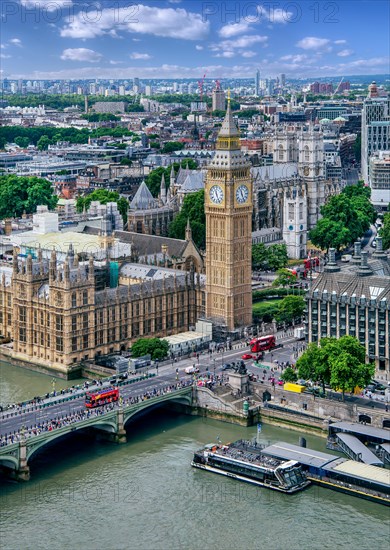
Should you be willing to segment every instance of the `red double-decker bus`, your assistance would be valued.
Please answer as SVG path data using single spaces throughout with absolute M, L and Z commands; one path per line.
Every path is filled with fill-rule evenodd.
M 256 353 L 273 349 L 276 345 L 275 340 L 275 336 L 271 335 L 270 336 L 266 336 L 252 339 L 250 343 L 251 352 Z
M 105 388 L 100 390 L 96 390 L 91 392 L 87 392 L 85 396 L 85 404 L 87 408 L 93 408 L 104 405 L 109 403 L 118 401 L 119 397 L 119 389 L 116 387 Z

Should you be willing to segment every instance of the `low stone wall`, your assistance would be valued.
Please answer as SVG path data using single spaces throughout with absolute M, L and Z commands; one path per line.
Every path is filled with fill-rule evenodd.
M 268 388 L 261 384 L 256 383 L 252 383 L 249 388 L 257 400 L 263 401 L 263 391 L 268 390 L 275 397 L 269 402 L 283 411 L 274 411 L 275 417 L 284 411 L 299 416 L 310 426 L 309 416 L 317 418 L 319 423 L 324 421 L 329 422 L 341 421 L 352 422 L 359 422 L 362 415 L 367 415 L 370 420 L 369 424 L 375 427 L 382 428 L 384 419 L 390 420 L 390 412 L 386 413 L 384 409 L 377 409 L 368 407 L 364 407 L 358 404 L 316 397 L 310 394 L 285 391 L 281 388 L 275 388 L 275 391 Z M 262 414 L 264 409 L 262 406 Z
M 77 379 L 81 377 L 81 365 L 66 367 L 59 369 L 57 367 L 49 367 L 51 366 L 32 362 L 27 360 L 20 356 L 12 350 L 4 346 L 0 346 L 0 359 L 9 364 L 38 372 L 67 380 Z

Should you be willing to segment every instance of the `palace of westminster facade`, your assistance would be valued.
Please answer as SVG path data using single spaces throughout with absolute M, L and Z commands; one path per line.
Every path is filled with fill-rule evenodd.
M 205 189 L 206 235 L 206 275 L 195 272 L 193 265 L 188 272 L 171 269 L 149 268 L 143 280 L 126 275 L 126 262 L 119 266 L 116 281 L 109 262 L 98 262 L 91 257 L 81 262 L 70 248 L 64 262 L 59 262 L 53 250 L 50 258 L 43 258 L 40 249 L 34 259 L 29 255 L 23 259 L 15 253 L 12 266 L 3 269 L 0 281 L 0 335 L 8 342 L 2 345 L 2 355 L 10 359 L 34 364 L 70 377 L 81 362 L 93 360 L 96 356 L 125 350 L 139 337 L 161 337 L 188 330 L 200 318 L 205 318 L 218 326 L 223 326 L 228 333 L 252 323 L 251 254 L 253 212 L 260 221 L 262 214 L 253 187 L 261 185 L 258 181 L 253 182 L 250 166 L 240 148 L 239 135 L 229 105 L 218 139 L 215 155 L 208 168 Z M 318 135 L 312 132 L 302 137 L 301 176 L 290 181 L 289 189 L 284 189 L 285 210 L 290 218 L 289 230 L 292 246 L 305 247 L 301 235 L 317 221 L 319 205 L 323 203 L 327 192 L 321 170 L 322 161 Z M 293 152 L 286 136 L 277 147 L 278 161 L 283 162 Z M 268 207 L 279 208 L 281 199 L 275 187 L 275 204 Z

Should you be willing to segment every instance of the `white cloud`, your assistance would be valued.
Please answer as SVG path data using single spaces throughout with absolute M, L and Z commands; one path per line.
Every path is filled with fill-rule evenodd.
M 6 47 L 4 44 L 0 44 L 0 48 L 3 49 L 7 48 Z
M 137 38 L 132 38 L 132 41 L 135 42 L 141 42 L 141 39 Z
M 353 54 L 354 53 L 353 50 L 349 49 L 344 49 L 337 53 L 337 56 L 342 57 L 347 57 Z
M 162 8 L 146 6 L 141 4 L 134 4 L 133 14 L 127 7 L 102 9 L 95 21 L 87 20 L 81 12 L 68 19 L 66 25 L 61 31 L 61 36 L 66 37 L 84 39 L 93 38 L 122 31 L 143 34 L 147 34 L 161 37 L 178 38 L 186 40 L 197 40 L 205 38 L 209 34 L 210 23 L 203 20 L 201 14 L 190 12 L 180 8 Z
M 342 39 L 343 40 L 338 40 L 334 41 L 334 44 L 339 45 L 346 44 L 347 42 L 346 40 Z
M 210 47 L 211 51 L 215 53 L 214 57 L 221 57 L 230 58 L 237 54 L 243 55 L 245 57 L 251 57 L 251 54 L 244 55 L 248 48 L 260 43 L 265 46 L 268 39 L 268 36 L 254 35 L 244 35 L 238 38 L 230 40 L 224 40 L 218 43 L 213 44 L 212 43 Z
M 251 58 L 257 55 L 257 53 L 253 51 L 247 50 L 249 51 L 245 51 L 241 53 L 242 57 L 247 58 Z
M 296 14 L 287 11 L 283 9 L 264 6 L 259 5 L 257 8 L 257 11 L 260 17 L 263 17 L 272 23 L 280 24 L 284 24 L 292 21 Z
M 123 61 L 120 61 L 110 60 L 110 64 L 113 65 L 118 65 L 123 63 Z
M 308 58 L 307 55 L 303 54 L 299 54 L 293 55 L 294 54 L 290 54 L 288 55 L 283 56 L 279 59 L 282 61 L 289 61 L 294 64 L 308 62 Z
M 20 39 L 18 38 L 12 38 L 14 39 L 10 39 L 9 42 L 10 44 L 20 47 L 22 47 L 22 43 Z
M 230 38 L 239 34 L 241 34 L 250 31 L 249 23 L 244 21 L 242 21 L 238 23 L 230 23 L 224 26 L 219 30 L 218 34 L 223 38 Z
M 20 0 L 21 5 L 27 9 L 40 9 L 49 12 L 59 11 L 64 8 L 69 8 L 73 5 L 73 1 L 71 0 Z
M 11 55 L 8 55 L 1 53 L 0 56 L 1 59 L 8 59 L 12 57 Z
M 169 0 L 167 1 L 171 4 L 177 4 L 181 3 L 182 0 Z
M 61 58 L 63 60 L 90 62 L 95 63 L 100 61 L 103 56 L 99 53 L 93 50 L 85 48 L 68 48 L 63 51 Z
M 329 46 L 330 41 L 329 39 L 314 37 L 306 37 L 296 43 L 296 46 L 303 49 L 308 50 L 320 50 L 325 48 Z
M 136 60 L 147 60 L 152 58 L 153 57 L 146 53 L 132 52 L 134 53 L 130 54 L 130 58 Z
M 205 48 L 204 47 L 200 45 L 196 45 L 195 48 L 196 50 L 201 51 Z

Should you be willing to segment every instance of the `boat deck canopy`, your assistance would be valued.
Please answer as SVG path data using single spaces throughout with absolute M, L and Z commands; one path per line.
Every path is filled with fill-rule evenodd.
M 299 446 L 283 442 L 279 442 L 262 449 L 261 453 L 273 457 L 286 460 L 294 460 L 305 466 L 313 466 L 318 468 L 322 468 L 326 464 L 338 458 L 339 456 L 304 448 Z
M 339 441 L 339 444 L 343 451 L 351 458 L 362 462 L 366 464 L 372 465 L 383 466 L 383 462 L 371 451 L 356 437 L 350 434 L 340 432 L 336 434 Z

